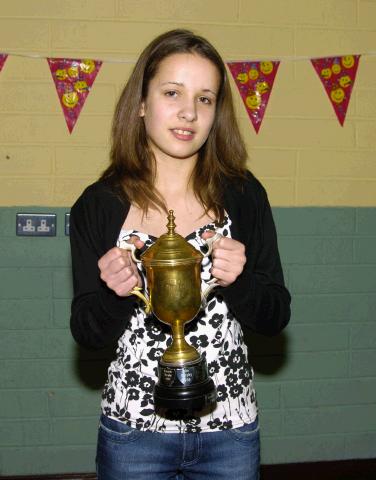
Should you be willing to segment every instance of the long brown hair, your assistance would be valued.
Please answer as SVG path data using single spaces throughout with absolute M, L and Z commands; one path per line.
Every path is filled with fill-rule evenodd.
M 149 147 L 143 119 L 140 115 L 140 108 L 147 95 L 150 80 L 154 77 L 162 60 L 170 55 L 178 53 L 195 53 L 211 61 L 217 67 L 220 77 L 220 83 L 216 106 L 215 120 L 205 144 L 200 149 L 197 161 L 190 180 L 195 194 L 207 213 L 212 211 L 217 219 L 223 220 L 224 210 L 222 200 L 223 178 L 245 177 L 247 153 L 236 121 L 229 82 L 225 65 L 215 48 L 205 39 L 187 30 L 177 29 L 165 33 L 154 39 L 141 54 L 126 85 L 121 94 L 115 110 L 112 127 L 111 164 L 101 175 L 101 179 L 109 179 L 120 187 L 121 196 L 141 208 L 145 214 L 150 206 L 167 211 L 164 200 L 154 186 L 156 165 L 154 156 Z

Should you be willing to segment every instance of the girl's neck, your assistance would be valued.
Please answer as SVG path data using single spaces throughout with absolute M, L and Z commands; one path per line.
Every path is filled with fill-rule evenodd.
M 193 193 L 191 185 L 191 177 L 196 161 L 197 160 L 185 159 L 174 159 L 170 161 L 162 160 L 156 160 L 156 165 L 157 167 L 155 184 L 156 188 L 165 199 L 167 203 L 172 197 L 172 199 L 178 196 L 183 197 L 189 196 Z

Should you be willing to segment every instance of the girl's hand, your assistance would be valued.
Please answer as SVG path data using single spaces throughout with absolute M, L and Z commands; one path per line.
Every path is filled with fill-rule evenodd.
M 243 244 L 231 238 L 225 237 L 221 237 L 220 239 L 214 242 L 212 253 L 212 264 L 211 273 L 218 281 L 219 285 L 225 287 L 233 283 L 242 272 L 246 262 L 245 249 Z M 205 240 L 215 235 L 215 232 L 211 231 L 206 231 L 200 236 Z
M 98 264 L 100 271 L 100 277 L 106 284 L 110 288 L 119 296 L 123 297 L 128 296 L 130 291 L 136 286 L 142 287 L 142 282 L 136 265 L 132 260 L 130 252 L 115 246 L 99 259 Z M 142 248 L 145 244 L 137 237 L 135 236 L 130 238 L 129 243 L 133 243 L 138 249 Z

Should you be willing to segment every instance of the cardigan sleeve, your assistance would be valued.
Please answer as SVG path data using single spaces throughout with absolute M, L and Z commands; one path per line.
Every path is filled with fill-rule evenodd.
M 102 198 L 98 198 L 87 190 L 77 201 L 71 210 L 70 219 L 70 234 L 73 280 L 73 297 L 70 324 L 73 338 L 81 345 L 87 348 L 98 349 L 112 344 L 123 332 L 134 307 L 135 302 L 134 297 L 118 297 L 100 278 L 100 272 L 97 264 L 100 257 L 110 248 L 115 245 L 107 246 L 104 237 L 104 229 L 109 228 L 106 220 Z
M 247 261 L 242 273 L 233 284 L 223 289 L 223 295 L 235 316 L 243 325 L 258 333 L 270 336 L 276 335 L 288 324 L 290 317 L 290 307 L 291 297 L 285 286 L 278 248 L 276 231 L 270 205 L 265 191 L 261 184 L 257 182 L 256 208 L 251 209 L 255 218 L 254 223 L 249 215 L 242 218 L 239 230 L 243 232 L 239 239 L 245 244 Z M 249 231 L 252 223 L 254 224 L 253 233 Z

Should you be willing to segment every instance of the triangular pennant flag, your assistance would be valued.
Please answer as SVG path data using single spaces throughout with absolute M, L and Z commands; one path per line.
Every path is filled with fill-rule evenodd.
M 88 95 L 102 64 L 102 61 L 87 59 L 79 60 L 75 59 L 55 58 L 47 58 L 50 69 L 56 88 L 70 134 L 71 133 L 77 120 Z
M 262 122 L 269 99 L 280 62 L 278 61 L 254 61 L 252 62 L 232 62 L 227 64 L 239 90 L 248 114 L 257 134 Z
M 325 89 L 340 123 L 343 127 L 356 76 L 359 60 L 361 55 L 346 55 L 339 57 L 330 57 L 311 59 L 312 64 L 318 75 Z
M 8 56 L 7 54 L 0 54 L 0 73 Z

